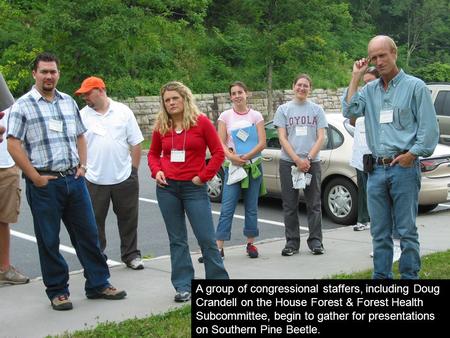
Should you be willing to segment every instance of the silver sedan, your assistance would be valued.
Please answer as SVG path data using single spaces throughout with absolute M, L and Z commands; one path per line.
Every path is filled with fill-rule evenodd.
M 326 138 L 320 154 L 320 158 L 322 169 L 322 208 L 327 215 L 334 223 L 348 225 L 355 224 L 357 217 L 357 197 L 356 170 L 349 164 L 352 153 L 354 127 L 340 114 L 327 114 L 327 119 L 329 126 L 326 133 Z M 419 195 L 419 211 L 426 212 L 432 210 L 440 203 L 444 203 L 450 199 L 450 146 L 439 144 L 431 157 L 421 159 L 422 183 Z M 268 193 L 272 196 L 281 198 L 281 189 L 279 175 L 279 162 L 281 150 L 276 130 L 271 121 L 265 124 L 267 139 L 267 148 L 262 152 L 263 160 L 263 173 Z M 223 178 L 223 169 L 208 183 L 208 191 L 211 201 L 220 202 L 222 194 Z

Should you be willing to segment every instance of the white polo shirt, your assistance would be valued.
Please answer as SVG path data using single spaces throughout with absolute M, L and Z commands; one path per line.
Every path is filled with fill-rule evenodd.
M 14 160 L 12 158 L 7 150 L 7 141 L 6 139 L 7 131 L 4 134 L 3 138 L 3 142 L 0 143 L 0 168 L 9 168 L 14 166 L 15 164 Z M 8 116 L 10 109 L 11 108 L 9 108 L 4 111 L 5 115 L 4 116 L 0 121 L 0 125 L 4 126 L 7 130 L 7 125 Z
M 365 127 L 365 117 L 360 117 L 356 119 L 354 133 L 354 137 L 352 157 L 350 161 L 350 165 L 363 172 L 363 154 L 370 154 L 371 152 L 367 145 Z
M 126 180 L 131 175 L 131 159 L 129 147 L 141 143 L 144 139 L 133 113 L 126 105 L 112 100 L 108 98 L 110 103 L 108 111 L 104 114 L 100 114 L 88 106 L 84 107 L 80 112 L 82 120 L 88 131 L 84 134 L 87 141 L 87 168 L 86 179 L 94 184 L 105 185 L 117 184 Z

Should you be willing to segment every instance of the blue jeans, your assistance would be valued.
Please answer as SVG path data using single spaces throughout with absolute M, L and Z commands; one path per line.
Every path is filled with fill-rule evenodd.
M 216 240 L 230 240 L 232 223 L 233 218 L 236 207 L 242 192 L 244 198 L 245 218 L 243 233 L 247 238 L 257 237 L 259 235 L 259 231 L 257 225 L 258 197 L 259 197 L 263 174 L 255 179 L 249 175 L 249 187 L 245 189 L 241 189 L 241 181 L 231 185 L 226 184 L 228 177 L 229 168 L 225 168 L 224 189 L 223 187 L 222 203 L 220 215 L 216 233 Z M 259 168 L 262 174 L 262 168 L 260 164 Z
M 371 222 L 370 230 L 373 240 L 374 255 L 373 259 L 374 267 L 373 279 L 389 279 L 393 278 L 392 269 L 393 243 L 392 238 L 394 223 L 398 233 L 402 252 L 399 262 L 399 269 L 402 279 L 417 279 L 421 264 L 420 257 L 418 234 L 416 224 L 416 220 L 418 205 L 418 195 L 421 183 L 419 162 L 417 159 L 410 168 L 402 167 L 398 164 L 392 166 L 375 165 L 374 171 L 369 174 L 367 186 L 368 194 L 368 205 Z
M 170 244 L 171 262 L 171 280 L 174 287 L 177 291 L 191 291 L 191 281 L 194 277 L 194 270 L 189 249 L 185 215 L 187 215 L 192 228 L 201 249 L 204 259 L 206 279 L 229 279 L 215 241 L 214 232 L 214 228 L 209 198 L 207 194 L 206 185 L 199 186 L 189 181 L 180 181 L 168 179 L 168 186 L 162 187 L 157 186 L 156 191 L 159 207 L 163 216 L 168 234 Z
M 86 279 L 85 286 L 86 294 L 99 292 L 109 285 L 108 279 L 110 276 L 108 267 L 99 246 L 98 234 L 93 211 L 87 188 L 83 177 L 75 179 L 73 175 L 68 176 L 49 181 L 47 186 L 38 188 L 30 180 L 26 178 L 26 195 L 33 217 L 34 228 L 37 241 L 42 275 L 47 295 L 50 299 L 63 294 L 70 294 L 68 286 L 69 274 L 67 263 L 59 251 L 60 240 L 59 235 L 62 220 L 68 232 L 71 242 L 84 269 L 84 275 Z

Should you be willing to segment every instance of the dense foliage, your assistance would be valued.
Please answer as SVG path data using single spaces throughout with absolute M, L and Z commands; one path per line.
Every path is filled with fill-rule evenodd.
M 292 79 L 298 72 L 306 72 L 312 75 L 316 87 L 333 88 L 347 85 L 353 59 L 366 56 L 367 41 L 375 34 L 391 35 L 399 44 L 399 62 L 402 67 L 428 81 L 450 81 L 449 0 L 307 0 L 152 0 L 0 0 L 0 69 L 16 97 L 28 90 L 33 81 L 30 75 L 30 64 L 36 54 L 44 50 L 55 52 L 61 59 L 61 77 L 59 88 L 71 94 L 85 77 L 95 75 L 105 78 L 111 95 L 121 97 L 157 94 L 162 83 L 175 79 L 183 81 L 197 93 L 224 92 L 231 81 L 238 79 L 246 81 L 252 90 L 290 89 Z

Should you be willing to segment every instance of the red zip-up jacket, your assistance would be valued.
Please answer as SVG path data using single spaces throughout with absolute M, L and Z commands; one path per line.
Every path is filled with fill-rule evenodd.
M 223 149 L 217 133 L 211 121 L 204 115 L 200 115 L 195 126 L 178 134 L 173 130 L 168 131 L 165 135 L 161 135 L 156 129 L 153 133 L 151 146 L 148 155 L 148 162 L 153 178 L 155 178 L 158 171 L 162 170 L 166 178 L 175 180 L 190 181 L 194 177 L 198 175 L 202 182 L 207 182 L 218 172 L 223 162 L 225 157 Z M 185 158 L 185 162 L 170 162 L 171 149 L 178 150 L 183 150 L 183 145 L 184 141 Z M 205 160 L 206 150 L 207 146 L 212 156 L 207 165 Z

